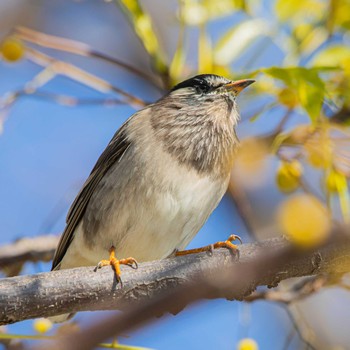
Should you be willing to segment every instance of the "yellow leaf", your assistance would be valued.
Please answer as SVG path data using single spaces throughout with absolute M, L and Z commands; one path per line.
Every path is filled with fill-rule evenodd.
M 308 248 L 322 243 L 328 238 L 331 226 L 330 216 L 329 213 L 323 204 L 316 198 L 308 194 L 297 194 L 284 201 L 280 206 L 278 212 L 278 221 L 282 231 L 292 243 L 301 248 Z
M 313 133 L 313 135 L 307 138 L 304 144 L 305 151 L 307 152 L 307 157 L 308 163 L 312 166 L 316 168 L 321 168 L 326 169 L 330 167 L 332 163 L 333 146 L 328 130 L 326 126 L 323 126 L 317 130 L 319 131 Z
M 326 177 L 325 182 L 327 190 L 331 193 L 341 193 L 347 190 L 347 181 L 345 175 L 335 170 L 331 170 Z
M 298 104 L 298 97 L 293 89 L 289 88 L 284 88 L 280 90 L 278 94 L 278 101 L 282 104 L 289 108 L 295 108 Z
M 328 47 L 317 54 L 316 55 L 313 60 L 313 65 L 316 66 L 341 66 L 345 64 L 350 58 L 350 48 L 346 46 L 342 45 L 334 45 Z
M 290 162 L 282 161 L 277 171 L 276 176 L 276 182 L 277 186 L 281 192 L 289 193 L 295 191 L 299 187 L 300 183 L 300 179 L 302 175 L 303 171 L 301 164 L 296 160 Z
M 317 26 L 319 27 L 314 28 L 311 32 L 304 36 L 299 45 L 299 52 L 303 53 L 303 55 L 307 55 L 312 53 L 327 40 L 328 36 L 328 33 L 326 29 L 322 26 Z
M 10 36 L 3 41 L 1 45 L 0 50 L 4 59 L 10 62 L 15 62 L 19 60 L 23 57 L 24 53 L 24 47 L 23 43 L 19 40 Z
M 350 201 L 347 180 L 346 176 L 342 173 L 334 169 L 333 169 L 326 175 L 325 181 L 326 189 L 332 194 L 338 194 L 340 205 L 341 211 L 345 222 L 348 223 L 350 219 Z
M 331 0 L 330 3 L 327 19 L 327 26 L 331 34 L 332 32 L 333 34 L 334 28 L 338 29 L 349 30 L 350 28 L 350 19 L 349 15 L 350 9 L 350 1 L 348 0 Z
M 150 16 L 145 12 L 143 10 L 138 0 L 121 0 L 116 2 L 126 14 L 132 25 L 135 32 L 140 39 L 146 50 L 150 56 L 153 60 L 155 67 L 159 72 L 163 73 L 167 71 L 167 68 L 164 57 L 164 54 L 161 48 L 156 34 L 154 30 L 152 20 Z
M 204 24 L 208 19 L 209 14 L 208 13 L 208 9 L 201 3 L 197 1 L 193 0 L 186 0 L 182 2 L 181 11 L 181 21 L 182 21 L 186 24 L 191 26 L 195 26 Z
M 201 73 L 212 73 L 213 71 L 212 49 L 210 39 L 205 30 L 205 26 L 201 26 L 200 31 L 198 45 L 198 72 Z
M 256 39 L 262 36 L 266 35 L 271 31 L 267 22 L 261 19 L 252 19 L 241 22 L 232 28 L 220 38 L 214 49 L 214 61 L 216 65 L 226 65 L 233 61 L 241 55 L 248 47 L 254 43 Z
M 48 332 L 52 327 L 53 326 L 51 321 L 49 319 L 45 318 L 41 318 L 34 320 L 33 325 L 34 330 L 38 333 L 43 334 Z
M 327 4 L 324 2 L 316 0 L 305 0 L 301 1 L 291 0 L 277 0 L 275 4 L 275 11 L 280 21 L 288 21 L 296 19 L 300 21 L 305 18 L 306 19 L 318 20 L 321 19 L 326 9 Z
M 245 338 L 241 340 L 240 340 L 239 344 L 238 342 L 237 350 L 258 350 L 258 345 L 256 341 L 250 338 Z
M 178 38 L 177 47 L 169 68 L 169 73 L 171 80 L 172 83 L 175 84 L 179 81 L 181 76 L 183 72 L 183 68 L 185 63 L 186 57 L 186 53 L 184 49 L 185 26 L 185 25 L 182 19 L 181 19 Z

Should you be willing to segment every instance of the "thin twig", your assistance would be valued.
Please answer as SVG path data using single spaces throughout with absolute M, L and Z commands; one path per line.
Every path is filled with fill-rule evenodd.
M 18 273 L 24 263 L 28 262 L 49 261 L 52 259 L 55 250 L 58 243 L 58 236 L 54 235 L 44 235 L 30 238 L 23 238 L 11 243 L 0 247 L 0 270 L 4 271 L 9 275 L 14 275 Z
M 39 98 L 47 101 L 51 101 L 64 106 L 73 107 L 80 105 L 101 105 L 108 106 L 126 104 L 126 102 L 116 98 L 79 98 L 74 96 L 58 94 L 46 91 L 40 90 L 41 91 L 28 92 L 25 90 L 20 90 L 16 92 L 18 97 L 25 96 Z
M 45 67 L 50 66 L 51 69 L 57 74 L 63 75 L 67 77 L 92 88 L 103 93 L 112 92 L 117 93 L 125 98 L 127 103 L 134 105 L 143 107 L 147 105 L 148 103 L 133 95 L 113 85 L 108 82 L 69 63 L 58 60 L 32 48 L 26 47 L 26 57 L 30 60 L 37 64 Z
M 165 91 L 153 79 L 151 76 L 135 67 L 116 58 L 111 57 L 92 48 L 88 45 L 79 41 L 74 40 L 51 35 L 21 26 L 16 26 L 14 32 L 16 37 L 24 41 L 27 41 L 43 47 L 50 48 L 83 56 L 101 59 L 107 62 L 117 65 L 130 72 L 144 79 L 152 84 L 160 91 Z

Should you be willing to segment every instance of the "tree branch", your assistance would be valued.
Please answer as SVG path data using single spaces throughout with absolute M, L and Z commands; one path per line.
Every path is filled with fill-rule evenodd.
M 276 286 L 279 281 L 292 277 L 311 275 L 332 271 L 340 274 L 350 270 L 350 241 L 333 243 L 315 252 L 306 254 L 294 252 L 283 238 L 266 240 L 260 243 L 246 244 L 240 246 L 240 258 L 232 256 L 228 250 L 222 249 L 214 251 L 212 256 L 205 253 L 172 258 L 140 264 L 138 271 L 127 267 L 122 268 L 123 289 L 117 283 L 113 271 L 107 267 L 95 272 L 92 267 L 79 268 L 4 279 L 0 281 L 0 324 L 12 323 L 31 318 L 52 316 L 64 313 L 91 310 L 127 309 L 156 299 L 183 286 L 190 285 L 195 286 L 204 280 L 213 288 L 201 289 L 198 298 L 213 298 L 242 299 L 251 293 L 259 285 Z M 190 301 L 185 299 L 181 304 L 177 303 L 169 304 L 166 311 L 177 313 Z M 264 257 L 277 255 L 271 266 L 265 263 Z M 228 286 L 223 285 L 222 276 L 226 279 L 224 271 L 229 272 Z
M 15 271 L 20 271 L 22 265 L 26 262 L 50 261 L 52 258 L 58 243 L 59 237 L 55 235 L 44 235 L 40 236 L 28 238 L 23 238 L 18 240 L 13 243 L 5 245 L 0 247 L 0 270 L 4 270 L 9 275 L 16 275 Z

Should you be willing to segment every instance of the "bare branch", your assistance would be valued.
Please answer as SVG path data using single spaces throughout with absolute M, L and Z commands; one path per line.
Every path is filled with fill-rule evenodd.
M 48 67 L 56 74 L 60 74 L 92 88 L 103 93 L 114 92 L 119 94 L 124 97 L 129 104 L 143 107 L 147 105 L 148 103 L 133 95 L 111 84 L 105 80 L 83 70 L 69 63 L 55 59 L 39 51 L 29 47 L 26 47 L 26 57 L 33 62 L 41 66 Z
M 118 59 L 109 56 L 91 48 L 90 46 L 82 42 L 57 36 L 47 34 L 22 26 L 17 26 L 14 31 L 16 36 L 20 39 L 26 41 L 33 43 L 37 45 L 62 51 L 69 52 L 78 55 L 101 59 L 105 61 L 119 66 L 140 77 L 153 84 L 158 90 L 164 91 L 153 79 L 150 75 Z
M 102 299 L 98 296 L 95 302 L 101 305 L 108 303 L 119 308 L 127 308 L 127 312 L 109 317 L 75 333 L 61 338 L 49 345 L 50 349 L 81 350 L 92 349 L 98 343 L 104 339 L 138 327 L 142 324 L 167 311 L 178 311 L 187 304 L 203 298 L 217 298 L 240 299 L 246 296 L 259 285 L 276 285 L 280 280 L 295 276 L 313 275 L 323 272 L 343 273 L 350 270 L 350 240 L 342 238 L 316 251 L 299 253 L 293 249 L 282 239 L 272 239 L 256 244 L 246 244 L 241 247 L 241 257 L 239 262 L 231 257 L 229 253 L 225 250 L 216 251 L 211 257 L 204 253 L 192 256 L 187 256 L 150 263 L 147 268 L 157 267 L 158 271 L 153 269 L 155 279 L 150 284 L 146 277 L 141 284 L 136 272 L 132 276 L 138 280 L 139 287 L 134 288 L 132 279 L 125 284 L 124 299 L 118 297 L 118 293 L 109 281 L 109 302 L 102 286 L 100 290 L 103 294 Z
M 29 238 L 24 238 L 20 239 L 13 243 L 6 245 L 0 247 L 0 270 L 15 271 L 19 268 L 20 269 L 23 264 L 28 261 L 32 262 L 45 261 L 50 261 L 52 258 L 57 245 L 59 237 L 55 235 L 45 235 Z
M 248 302 L 252 302 L 258 300 L 266 300 L 284 303 L 285 304 L 289 304 L 305 298 L 309 296 L 323 287 L 327 282 L 329 278 L 325 275 L 317 275 L 307 279 L 303 280 L 295 285 L 291 288 L 287 290 L 274 289 L 270 289 L 261 291 L 256 291 L 243 299 Z
M 314 275 L 331 270 L 340 273 L 350 270 L 350 252 L 344 248 L 349 248 L 350 243 L 339 245 L 330 245 L 322 250 L 309 254 L 295 254 L 291 256 L 289 245 L 282 239 L 272 239 L 259 243 L 241 245 L 239 262 L 228 250 L 216 250 L 212 256 L 205 253 L 185 256 L 140 264 L 139 270 L 133 270 L 127 267 L 122 270 L 124 284 L 123 289 L 117 284 L 112 269 L 104 268 L 95 272 L 92 267 L 79 268 L 4 279 L 0 281 L 0 324 L 12 323 L 29 318 L 53 316 L 64 313 L 91 310 L 129 309 L 134 305 L 139 305 L 158 298 L 185 286 L 196 290 L 195 296 L 188 300 L 189 294 L 185 293 L 187 299 L 182 302 L 170 303 L 164 311 L 179 312 L 187 303 L 200 298 L 215 298 L 222 297 L 241 300 L 252 292 L 259 285 L 276 286 L 280 280 L 297 276 Z M 271 266 L 265 261 L 267 256 L 274 262 Z M 222 277 L 224 277 L 227 285 L 223 284 Z M 207 286 L 200 288 L 201 283 Z

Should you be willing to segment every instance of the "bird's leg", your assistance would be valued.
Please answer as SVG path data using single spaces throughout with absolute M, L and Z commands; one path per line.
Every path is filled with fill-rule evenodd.
M 220 241 L 210 245 L 203 247 L 199 248 L 180 251 L 175 252 L 175 256 L 180 256 L 198 253 L 203 252 L 212 252 L 214 248 L 215 249 L 220 248 L 226 248 L 228 249 L 235 254 L 239 252 L 238 247 L 238 246 L 232 243 L 233 241 L 238 240 L 242 245 L 242 241 L 240 237 L 236 235 L 232 234 L 233 235 L 230 235 L 226 241 Z
M 118 260 L 115 255 L 115 247 L 113 246 L 109 249 L 110 257 L 109 255 L 109 260 L 102 260 L 97 264 L 97 268 L 102 268 L 103 266 L 107 266 L 111 265 L 113 268 L 115 272 L 117 280 L 122 284 L 121 277 L 120 265 L 127 265 L 136 269 L 138 268 L 138 264 L 136 260 L 135 259 L 131 257 L 124 259 Z

